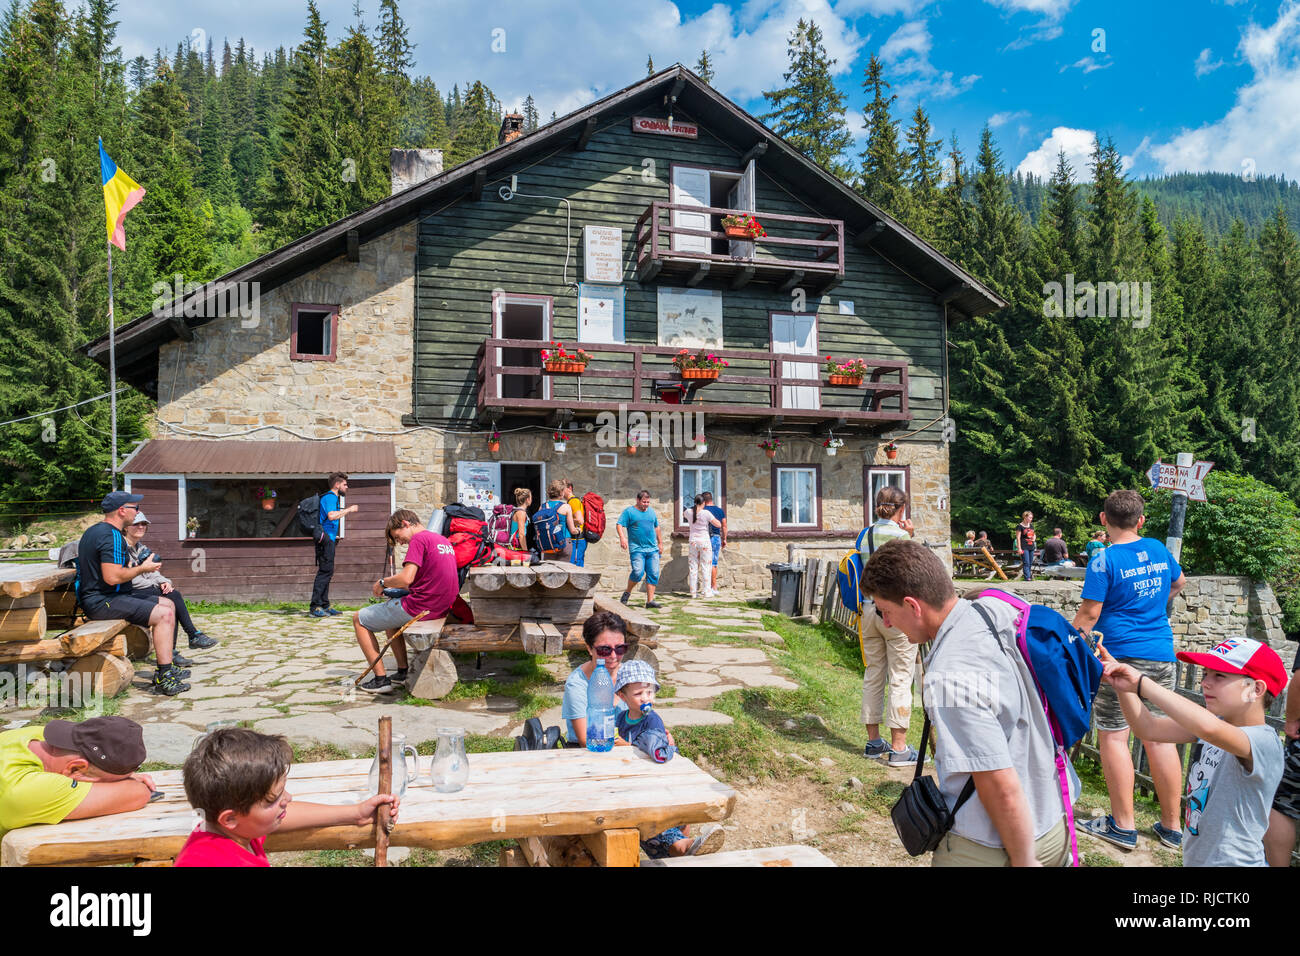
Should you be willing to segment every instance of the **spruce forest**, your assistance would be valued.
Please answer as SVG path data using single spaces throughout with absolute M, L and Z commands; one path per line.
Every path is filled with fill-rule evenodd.
M 1150 463 L 1186 450 L 1226 471 L 1251 475 L 1300 500 L 1300 243 L 1291 225 L 1300 191 L 1286 180 L 1200 173 L 1135 183 L 1126 177 L 1114 142 L 1099 139 L 1086 169 L 1073 169 L 1062 155 L 1048 182 L 1011 175 L 990 128 L 965 145 L 933 128 L 923 104 L 899 117 L 883 63 L 874 55 L 861 77 L 837 87 L 817 24 L 803 20 L 790 38 L 789 60 L 760 120 L 975 275 L 1009 304 L 991 316 L 954 322 L 949 331 L 954 532 L 981 526 L 1002 546 L 1025 508 L 1077 535 L 1093 524 L 1101 499 L 1113 488 L 1141 486 Z M 113 256 L 117 324 L 149 311 L 156 281 L 206 281 L 388 195 L 390 147 L 441 147 L 448 168 L 495 146 L 503 110 L 523 112 L 529 131 L 540 124 L 536 102 L 501 103 L 482 82 L 468 78 L 445 90 L 413 72 L 413 39 L 395 0 L 380 0 L 375 23 L 327 24 L 309 0 L 302 34 L 290 50 L 253 51 L 241 40 L 188 44 L 126 62 L 117 46 L 114 0 L 89 0 L 71 11 L 60 0 L 11 0 L 0 23 L 0 423 L 0 499 L 38 501 L 93 497 L 108 488 L 109 413 L 106 374 L 77 350 L 107 329 L 107 275 L 97 141 L 148 194 L 127 219 L 127 251 Z M 1065 310 L 1044 307 L 1051 283 L 1134 283 L 1150 291 L 1137 315 L 1114 317 L 1069 301 Z M 145 437 L 150 401 L 127 388 L 119 400 L 120 454 Z M 850 95 L 863 105 L 867 136 L 859 154 L 846 123 Z M 693 68 L 712 82 L 714 69 L 706 51 Z

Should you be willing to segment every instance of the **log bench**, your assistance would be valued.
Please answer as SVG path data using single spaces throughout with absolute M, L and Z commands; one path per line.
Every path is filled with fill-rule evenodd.
M 674 857 L 649 861 L 643 865 L 649 867 L 748 867 L 752 866 L 771 867 L 836 867 L 835 863 L 815 848 L 802 845 L 784 846 L 731 851 L 700 856 Z

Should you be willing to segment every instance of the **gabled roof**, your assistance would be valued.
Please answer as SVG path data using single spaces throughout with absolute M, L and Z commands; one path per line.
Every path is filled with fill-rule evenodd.
M 736 146 L 741 153 L 755 146 L 764 149 L 760 163 L 766 174 L 799 183 L 802 198 L 813 208 L 833 209 L 855 241 L 866 242 L 897 267 L 936 292 L 936 298 L 958 315 L 974 316 L 994 311 L 1007 304 L 970 274 L 869 201 L 798 152 L 792 146 L 679 63 L 531 132 L 278 248 L 199 288 L 174 309 L 181 313 L 186 303 L 213 301 L 214 308 L 191 309 L 213 315 L 221 285 L 256 281 L 267 292 L 348 251 L 349 234 L 355 231 L 354 242 L 363 243 L 412 220 L 434 201 L 444 202 L 460 193 L 466 198 L 496 183 L 492 175 L 553 148 L 567 139 L 576 142 L 595 131 L 602 115 L 631 109 L 662 109 L 672 97 L 676 114 L 706 125 L 715 136 Z M 157 353 L 162 345 L 177 338 L 190 339 L 191 329 L 213 320 L 149 313 L 115 329 L 118 371 L 124 379 L 147 389 L 156 377 Z M 109 364 L 107 333 L 84 347 L 84 352 L 103 365 Z

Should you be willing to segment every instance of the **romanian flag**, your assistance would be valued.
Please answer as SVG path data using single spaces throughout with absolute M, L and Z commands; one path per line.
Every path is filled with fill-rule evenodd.
M 126 215 L 145 195 L 145 190 L 119 169 L 105 151 L 101 139 L 99 143 L 102 183 L 105 199 L 108 240 L 120 249 L 125 250 L 124 220 Z

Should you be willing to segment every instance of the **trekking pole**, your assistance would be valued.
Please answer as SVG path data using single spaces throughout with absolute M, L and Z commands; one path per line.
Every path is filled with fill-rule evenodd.
M 377 792 L 381 794 L 390 793 L 392 786 L 392 736 L 391 717 L 386 715 L 380 717 L 378 721 L 379 738 L 378 747 L 378 762 L 379 770 Z M 390 804 L 382 804 L 377 808 L 374 826 L 375 850 L 374 862 L 376 867 L 386 867 L 391 821 Z
M 409 626 L 424 617 L 429 612 L 425 611 L 421 611 L 410 620 L 403 624 L 389 640 L 380 650 L 374 662 L 369 665 L 366 669 L 354 682 L 354 687 L 358 686 L 374 668 L 382 658 L 391 645 L 398 639 Z

